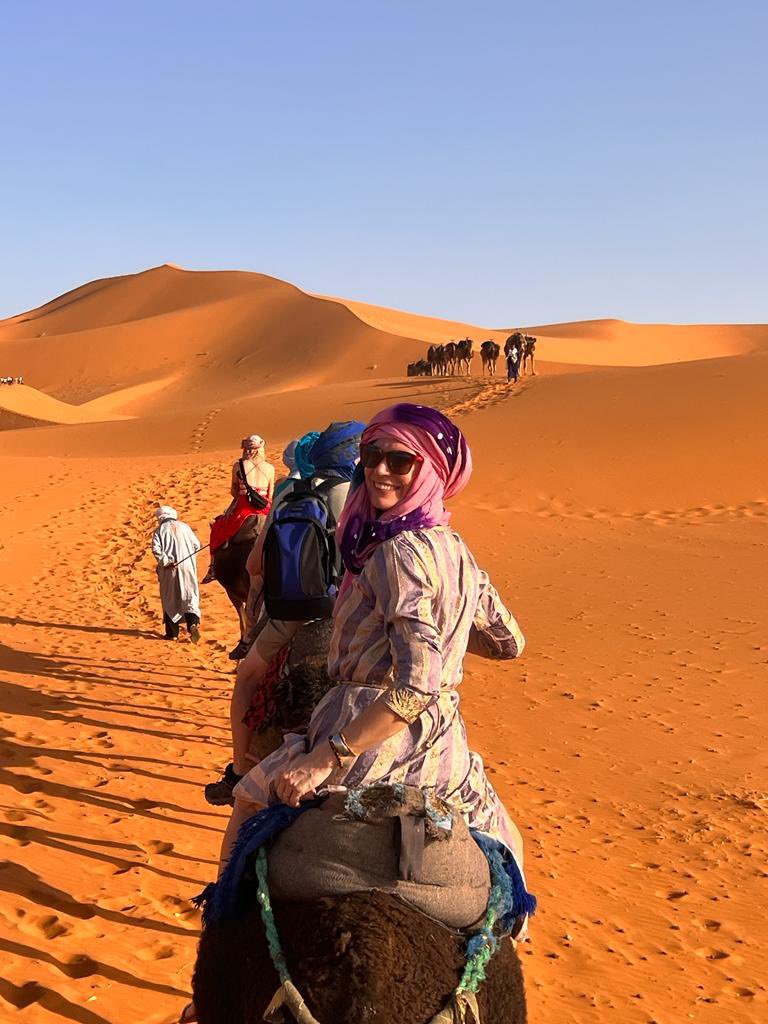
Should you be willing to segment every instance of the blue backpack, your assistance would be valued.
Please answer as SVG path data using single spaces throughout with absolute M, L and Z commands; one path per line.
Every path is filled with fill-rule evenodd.
M 265 539 L 263 556 L 264 574 L 264 600 L 266 612 L 271 619 L 303 622 L 331 617 L 342 568 L 340 553 L 335 542 L 335 521 L 328 504 L 328 496 L 332 488 L 343 481 L 331 477 L 315 487 L 311 481 L 297 480 L 274 513 Z

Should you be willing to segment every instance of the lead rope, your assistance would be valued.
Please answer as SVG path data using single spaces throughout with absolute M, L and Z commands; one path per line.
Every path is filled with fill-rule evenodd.
M 283 1005 L 288 1008 L 298 1024 L 319 1024 L 306 1005 L 300 993 L 292 981 L 278 935 L 271 902 L 267 878 L 268 865 L 265 847 L 261 846 L 258 851 L 255 865 L 258 882 L 257 896 L 271 959 L 280 980 L 281 984 L 263 1015 L 263 1020 L 269 1024 L 278 1024 L 285 1019 L 282 1010 Z

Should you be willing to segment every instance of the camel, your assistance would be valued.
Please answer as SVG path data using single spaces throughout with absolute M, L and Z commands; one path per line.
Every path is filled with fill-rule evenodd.
M 427 1024 L 444 1007 L 461 974 L 465 941 L 463 935 L 435 922 L 392 894 L 368 892 L 304 902 L 272 901 L 275 923 L 291 977 L 311 1013 L 318 1024 Z M 241 888 L 247 908 L 238 919 L 204 929 L 193 979 L 194 1000 L 200 1024 L 258 1024 L 280 984 L 269 953 L 263 925 L 253 898 L 253 883 L 249 894 Z M 525 1024 L 527 1018 L 521 966 L 512 940 L 503 939 L 476 994 L 482 1024 Z
M 444 356 L 445 360 L 444 371 L 445 375 L 454 375 L 456 370 L 457 346 L 455 342 L 451 341 L 444 346 Z
M 467 337 L 456 344 L 456 358 L 459 369 L 469 375 L 471 371 L 471 363 L 474 356 L 473 345 L 473 341 Z
M 442 368 L 444 364 L 444 346 L 434 344 L 429 346 L 427 354 L 427 358 L 430 368 L 430 375 L 437 375 L 442 373 Z
M 528 361 L 530 358 L 531 371 L 532 375 L 537 375 L 534 366 L 535 352 L 535 348 L 537 340 L 535 337 L 526 335 L 524 338 L 524 344 L 521 368 L 521 372 L 525 372 Z
M 407 376 L 411 377 L 416 376 L 430 376 L 432 372 L 431 364 L 426 360 L 418 360 L 407 365 Z
M 483 373 L 488 372 L 490 376 L 495 376 L 496 372 L 496 366 L 500 353 L 500 346 L 492 340 L 485 340 L 481 346 L 481 357 L 483 368 Z
M 264 517 L 259 515 L 249 516 L 231 540 L 215 550 L 212 559 L 213 570 L 216 581 L 222 586 L 238 615 L 240 626 L 240 641 L 229 655 L 232 657 L 244 655 L 244 639 L 250 626 L 246 612 L 246 607 L 250 586 L 250 577 L 246 569 L 247 558 L 264 523 Z
M 519 355 L 520 367 L 520 374 L 525 373 L 528 361 L 530 358 L 531 370 L 532 374 L 535 375 L 534 362 L 534 356 L 537 339 L 533 336 L 529 336 L 520 331 L 516 331 L 507 338 L 504 347 L 505 358 L 513 346 L 517 347 Z
M 272 899 L 274 919 L 291 978 L 314 1018 L 299 1018 L 307 1024 L 356 1024 L 364 1020 L 374 1024 L 427 1024 L 446 1004 L 462 975 L 466 935 L 440 924 L 390 892 L 370 891 L 297 902 Z M 193 976 L 193 995 L 199 1024 L 258 1024 L 281 983 L 274 968 L 256 898 L 253 871 L 246 871 L 239 889 L 240 916 L 204 928 Z M 327 673 L 327 655 L 333 623 L 324 620 L 305 625 L 294 638 L 287 662 L 287 674 L 277 683 L 272 700 L 251 749 L 262 758 L 279 744 L 283 731 L 306 728 L 312 709 L 332 684 Z M 527 1018 L 522 972 L 513 941 L 505 937 L 487 968 L 486 980 L 478 987 L 477 1000 L 483 1024 L 525 1024 Z

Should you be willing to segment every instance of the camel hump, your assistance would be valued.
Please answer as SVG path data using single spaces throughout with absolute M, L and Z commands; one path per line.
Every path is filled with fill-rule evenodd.
M 461 817 L 440 801 L 425 802 L 423 792 L 413 787 L 376 785 L 356 792 L 362 795 L 352 807 L 346 793 L 332 793 L 321 806 L 306 811 L 272 842 L 269 852 L 269 886 L 274 899 L 296 902 L 376 890 L 397 895 L 419 911 L 453 928 L 469 928 L 478 923 L 486 912 L 490 889 L 488 861 Z

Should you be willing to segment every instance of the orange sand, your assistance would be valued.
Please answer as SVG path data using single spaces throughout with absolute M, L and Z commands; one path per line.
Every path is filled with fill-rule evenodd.
M 610 1019 L 629 1024 L 763 1021 L 768 1013 L 763 960 L 767 793 L 764 684 L 768 657 L 765 577 L 768 441 L 764 422 L 768 326 L 638 326 L 610 320 L 539 328 L 539 373 L 510 390 L 500 382 L 401 379 L 402 368 L 433 339 L 496 336 L 486 330 L 339 300 L 324 300 L 258 274 L 185 272 L 168 266 L 134 276 L 89 284 L 35 311 L 0 323 L 0 372 L 24 376 L 28 387 L 0 388 L 0 579 L 5 602 L 0 619 L 0 844 L 0 1021 L 164 1024 L 174 1019 L 188 990 L 199 921 L 187 898 L 211 877 L 226 813 L 206 806 L 200 786 L 225 762 L 234 616 L 218 588 L 203 588 L 203 643 L 169 646 L 157 641 L 158 599 L 147 545 L 153 504 L 170 500 L 199 532 L 227 500 L 228 467 L 239 437 L 256 430 L 267 436 L 274 461 L 290 436 L 335 418 L 360 417 L 399 397 L 453 408 L 472 443 L 477 473 L 455 507 L 455 521 L 521 621 L 530 645 L 519 663 L 494 664 L 468 658 L 462 705 L 472 739 L 527 839 L 529 880 L 542 905 L 523 955 L 532 1021 L 541 1024 Z

